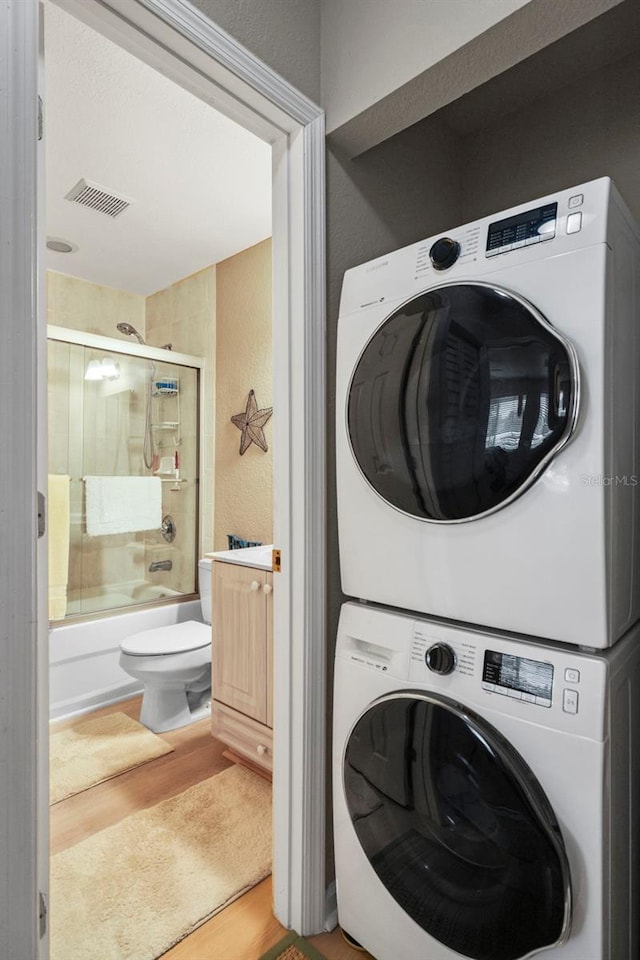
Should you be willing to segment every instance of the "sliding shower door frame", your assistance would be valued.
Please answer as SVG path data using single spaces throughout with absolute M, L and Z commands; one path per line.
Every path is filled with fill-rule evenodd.
M 274 539 L 283 556 L 274 596 L 274 911 L 280 922 L 307 935 L 336 921 L 326 887 L 325 795 L 326 671 L 325 605 L 325 416 L 324 113 L 185 0 L 52 0 L 65 9 L 271 144 L 273 157 Z M 42 122 L 38 93 L 46 106 L 39 63 L 38 0 L 6 0 L 0 6 L 0 195 L 2 319 L 6 320 L 4 366 L 14 375 L 4 381 L 0 417 L 12 449 L 11 472 L 3 470 L 5 502 L 10 498 L 13 511 L 3 531 L 3 554 L 19 565 L 14 572 L 3 567 L 0 601 L 9 603 L 11 642 L 0 643 L 0 718 L 3 730 L 0 758 L 0 862 L 11 865 L 11 877 L 0 877 L 0 955 L 46 959 L 48 952 L 46 907 L 48 898 L 46 746 L 48 735 L 47 704 L 46 535 L 39 540 L 36 489 L 46 490 L 46 335 L 42 293 L 44 237 Z M 3 623 L 2 639 L 10 639 Z
M 115 457 L 115 451 L 108 446 L 109 432 L 88 430 L 84 427 L 85 405 L 90 395 L 95 398 L 94 388 L 99 385 L 90 381 L 89 394 L 85 392 L 89 384 L 80 380 L 84 376 L 88 362 L 98 354 L 140 361 L 140 383 L 144 392 L 151 387 L 149 380 L 154 368 L 157 377 L 163 374 L 179 378 L 179 390 L 183 406 L 175 408 L 176 420 L 180 409 L 184 412 L 185 390 L 190 382 L 186 371 L 194 371 L 193 405 L 187 404 L 195 414 L 198 425 L 205 423 L 205 392 L 202 388 L 203 358 L 189 354 L 136 342 L 47 323 L 47 338 L 49 342 L 79 348 L 75 355 L 75 384 L 72 373 L 74 352 L 68 354 L 69 367 L 68 396 L 74 396 L 75 402 L 69 402 L 68 439 L 63 458 L 56 461 L 56 454 L 49 443 L 49 468 L 52 473 L 69 474 L 72 492 L 76 483 L 84 479 L 86 474 L 102 474 L 112 472 L 93 460 L 90 467 L 85 468 L 86 443 L 99 434 L 101 451 L 110 450 L 111 459 Z M 197 598 L 198 559 L 202 556 L 200 521 L 203 505 L 202 477 L 204 473 L 204 454 L 198 428 L 193 459 L 188 445 L 192 436 L 186 436 L 179 427 L 182 477 L 176 481 L 174 474 L 156 473 L 161 483 L 173 491 L 177 488 L 195 493 L 193 504 L 192 524 L 185 520 L 185 504 L 180 504 L 183 520 L 177 539 L 169 548 L 171 553 L 176 551 L 190 567 L 191 584 L 189 589 L 177 588 L 172 576 L 163 578 L 158 584 L 169 591 L 161 597 L 127 594 L 132 587 L 154 586 L 154 579 L 140 578 L 140 571 L 135 571 L 133 584 L 128 578 L 118 586 L 108 578 L 87 583 L 80 571 L 76 569 L 74 581 L 68 582 L 66 615 L 51 625 L 56 627 L 140 609 Z M 85 606 L 85 592 L 101 588 L 107 593 L 115 587 L 115 593 L 128 598 L 130 602 L 111 605 L 106 601 L 103 607 L 97 599 Z M 71 538 L 75 537 L 75 544 L 71 549 L 79 552 L 81 569 L 87 542 L 77 529 L 86 523 L 86 514 L 75 515 L 72 509 Z M 139 531 L 135 538 L 143 548 L 160 546 L 164 555 L 168 556 L 167 545 L 160 541 L 158 531 Z M 130 367 L 125 376 L 125 387 L 121 387 L 120 374 L 108 385 L 109 395 L 128 393 L 132 390 Z M 124 562 L 115 564 L 121 569 L 125 568 L 130 545 L 123 543 L 117 552 Z M 129 461 L 130 475 L 145 475 L 146 469 L 141 456 L 137 470 Z M 193 550 L 186 551 L 184 540 L 193 531 Z M 163 515 L 171 512 L 172 508 L 163 494 Z M 162 433 L 154 441 L 154 452 L 162 448 Z M 111 537 L 99 538 L 102 544 L 113 549 Z M 73 386 L 83 388 L 81 397 L 71 393 Z M 176 440 L 175 424 L 171 424 L 169 436 Z M 147 396 L 147 403 L 159 400 L 158 394 Z M 48 396 L 50 406 L 52 400 L 51 383 L 49 383 Z M 182 577 L 186 569 L 181 572 L 178 564 L 178 576 Z M 167 449 L 176 449 L 172 442 Z M 77 499 L 79 490 L 76 486 L 75 493 Z M 62 425 L 56 424 L 59 432 Z M 175 403 L 175 396 L 169 403 Z M 113 569 L 113 559 L 109 566 Z

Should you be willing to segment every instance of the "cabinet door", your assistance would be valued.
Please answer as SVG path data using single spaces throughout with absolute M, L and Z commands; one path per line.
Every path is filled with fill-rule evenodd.
M 214 698 L 262 723 L 266 723 L 267 707 L 267 681 L 266 616 L 268 595 L 263 592 L 267 574 L 257 569 L 216 561 L 213 566 L 213 612 L 212 677 Z

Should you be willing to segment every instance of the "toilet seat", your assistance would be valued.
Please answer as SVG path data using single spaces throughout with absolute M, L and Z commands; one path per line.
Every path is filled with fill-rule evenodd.
M 132 656 L 144 657 L 169 655 L 188 652 L 202 648 L 211 644 L 211 629 L 210 625 L 195 621 L 188 621 L 139 632 L 128 637 L 122 642 L 120 649 L 123 653 Z

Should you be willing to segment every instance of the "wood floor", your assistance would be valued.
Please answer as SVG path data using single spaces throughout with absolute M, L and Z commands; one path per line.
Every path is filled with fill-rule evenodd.
M 161 757 L 54 805 L 50 810 L 51 854 L 65 849 L 136 812 L 177 794 L 232 765 L 223 757 L 224 745 L 211 737 L 207 719 L 161 736 L 174 747 L 174 752 Z M 273 916 L 271 878 L 267 878 L 163 955 L 163 960 L 256 960 L 288 932 Z M 307 938 L 329 960 L 369 960 L 369 954 L 354 950 L 347 945 L 338 930 Z M 93 712 L 90 716 L 95 717 L 120 710 L 138 720 L 140 699 L 136 698 Z M 58 723 L 52 729 L 59 730 L 90 717 L 86 716 Z

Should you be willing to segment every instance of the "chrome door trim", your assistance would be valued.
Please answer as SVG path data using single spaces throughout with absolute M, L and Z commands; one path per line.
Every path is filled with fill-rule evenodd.
M 341 764 L 342 790 L 345 803 L 348 812 L 346 784 L 344 774 L 347 747 L 357 724 L 374 708 L 386 702 L 410 699 L 423 701 L 443 708 L 470 726 L 476 735 L 489 751 L 498 755 L 522 789 L 557 853 L 561 868 L 564 890 L 564 920 L 558 939 L 553 943 L 522 956 L 517 960 L 524 960 L 564 944 L 568 941 L 571 931 L 573 899 L 570 868 L 561 831 L 553 810 L 544 790 L 534 773 L 517 750 L 499 731 L 480 716 L 459 702 L 435 693 L 408 689 L 395 691 L 377 698 L 366 706 L 359 714 L 346 735 L 342 751 Z
M 350 451 L 357 468 L 366 484 L 384 504 L 401 514 L 417 521 L 441 525 L 461 524 L 485 518 L 501 510 L 511 504 L 529 489 L 572 438 L 578 423 L 581 391 L 581 378 L 577 352 L 572 342 L 557 331 L 541 312 L 528 300 L 508 288 L 483 281 L 459 280 L 437 284 L 411 296 L 395 307 L 377 326 L 361 350 L 355 362 L 346 393 L 344 408 L 345 422 L 345 430 Z M 366 349 L 382 327 L 390 317 L 407 304 L 420 297 L 443 287 L 463 286 L 482 287 L 515 300 L 533 315 L 534 319 L 556 339 L 567 351 L 573 381 L 575 388 L 572 393 L 571 410 L 568 425 L 563 435 L 557 443 L 540 462 L 521 486 L 507 498 L 488 510 L 463 518 L 443 520 L 418 516 L 401 509 L 388 501 L 376 490 L 364 473 L 354 452 L 349 429 L 348 408 L 355 372 Z

